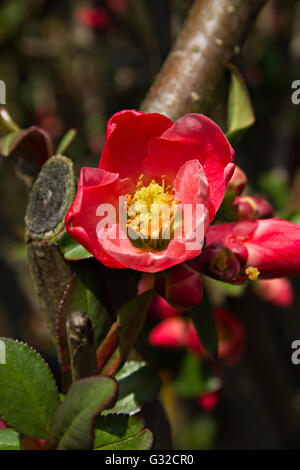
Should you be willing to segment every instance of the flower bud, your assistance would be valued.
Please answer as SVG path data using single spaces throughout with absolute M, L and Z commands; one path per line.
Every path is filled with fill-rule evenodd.
M 203 294 L 201 276 L 199 267 L 197 263 L 193 261 L 188 261 L 190 262 L 183 263 L 158 274 L 155 287 L 159 294 L 166 299 L 167 302 L 178 309 L 191 308 L 201 303 Z
M 204 249 L 203 253 L 199 256 L 197 260 L 199 264 L 201 271 L 210 276 L 216 279 L 229 282 L 233 280 L 234 281 L 238 279 L 241 271 L 241 267 L 240 263 L 238 259 L 232 251 L 220 243 L 216 242 Z
M 205 411 L 208 412 L 212 412 L 215 408 L 219 401 L 221 393 L 221 387 L 216 390 L 210 392 L 206 392 L 198 396 L 197 401 L 198 405 Z
M 232 192 L 238 196 L 241 194 L 247 183 L 247 177 L 245 173 L 237 166 L 236 166 L 233 174 L 229 182 L 227 187 L 227 191 Z
M 290 281 L 286 278 L 282 277 L 283 278 L 278 278 L 263 280 L 258 281 L 255 285 L 254 289 L 257 295 L 263 300 L 267 302 L 271 303 L 276 306 L 285 308 L 291 306 L 294 300 L 294 295 L 292 285 Z
M 169 318 L 164 320 L 154 327 L 149 336 L 149 341 L 152 346 L 164 348 L 171 348 L 186 347 L 188 339 L 188 323 L 185 319 L 177 317 Z
M 235 198 L 233 206 L 234 208 L 234 217 L 236 221 L 243 220 L 266 219 L 274 216 L 274 211 L 272 207 L 268 202 L 261 198 L 254 197 L 248 196 L 240 196 Z

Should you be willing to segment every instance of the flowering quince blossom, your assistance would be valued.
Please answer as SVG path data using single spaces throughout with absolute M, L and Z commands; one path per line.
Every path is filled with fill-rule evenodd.
M 107 124 L 106 141 L 98 168 L 82 168 L 76 197 L 66 216 L 66 228 L 71 237 L 80 243 L 102 263 L 111 268 L 127 268 L 152 273 L 158 272 L 192 259 L 200 255 L 205 235 L 223 199 L 225 190 L 234 170 L 233 158 L 234 151 L 218 126 L 208 118 L 199 114 L 189 114 L 179 119 L 174 123 L 166 117 L 157 113 L 147 114 L 131 110 L 127 110 L 114 114 Z M 124 233 L 119 215 L 111 226 L 97 230 L 99 219 L 98 207 L 104 204 L 111 204 L 118 214 L 120 197 L 124 197 L 127 227 Z M 157 232 L 148 229 L 152 215 L 149 208 L 153 206 L 158 207 L 167 206 L 171 215 L 168 224 L 164 224 L 160 216 Z M 198 206 L 202 207 L 201 218 L 197 221 L 193 214 L 191 223 L 186 224 L 184 205 L 190 205 L 193 211 L 197 211 Z M 181 239 L 174 237 L 177 211 L 181 211 L 183 223 L 183 233 Z M 190 249 L 191 237 L 200 227 L 202 228 L 202 239 Z M 137 206 L 144 208 L 142 212 L 131 210 Z M 170 232 L 169 238 L 164 237 L 165 230 Z

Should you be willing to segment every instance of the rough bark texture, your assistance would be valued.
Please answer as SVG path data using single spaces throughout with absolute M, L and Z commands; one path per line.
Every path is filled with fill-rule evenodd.
M 57 309 L 66 287 L 72 276 L 73 268 L 71 264 L 65 261 L 58 248 L 57 241 L 65 230 L 64 219 L 66 212 L 75 195 L 75 176 L 72 162 L 65 157 L 55 156 L 50 159 L 43 167 L 32 189 L 30 196 L 25 219 L 27 252 L 34 288 L 38 296 L 42 311 L 46 314 L 51 335 L 55 339 Z
M 165 115 L 174 120 L 187 113 L 200 111 L 205 113 L 214 100 L 216 87 L 223 75 L 225 65 L 231 60 L 233 56 L 239 54 L 249 29 L 258 13 L 265 4 L 265 0 L 196 0 L 177 40 L 141 107 L 142 112 L 157 112 Z

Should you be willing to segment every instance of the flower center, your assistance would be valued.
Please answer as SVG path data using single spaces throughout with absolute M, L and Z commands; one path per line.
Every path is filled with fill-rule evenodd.
M 174 200 L 174 195 L 175 191 L 172 185 L 165 187 L 165 175 L 161 175 L 161 185 L 154 180 L 147 186 L 143 186 L 143 175 L 141 175 L 137 184 L 134 195 L 127 195 L 127 225 L 128 235 L 132 243 L 139 248 L 146 248 L 159 251 L 166 249 L 174 234 L 174 221 L 179 202 Z

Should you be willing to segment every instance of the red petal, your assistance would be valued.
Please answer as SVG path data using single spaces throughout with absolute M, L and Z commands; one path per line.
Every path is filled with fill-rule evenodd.
M 213 218 L 223 199 L 225 188 L 225 180 L 229 180 L 233 170 L 232 162 L 234 154 L 233 150 L 220 128 L 211 119 L 199 114 L 189 114 L 176 121 L 172 127 L 165 131 L 161 137 L 155 137 L 151 139 L 149 143 L 147 156 L 144 162 L 144 168 L 147 173 L 157 177 L 165 173 L 169 179 L 174 179 L 177 172 L 184 163 L 189 160 L 198 159 L 204 169 L 209 185 L 210 209 L 210 218 Z M 231 166 L 226 169 L 229 164 Z
M 172 125 L 172 121 L 162 115 L 154 113 L 147 114 L 133 110 L 124 110 L 113 115 L 108 122 L 106 136 L 106 141 L 99 164 L 99 168 L 114 173 L 119 173 L 121 179 L 128 178 L 132 179 L 136 182 L 143 171 L 142 163 L 147 154 L 147 145 L 149 140 L 154 137 L 159 136 Z
M 247 262 L 247 266 L 255 266 L 261 273 L 261 278 L 273 278 L 300 273 L 300 225 L 277 218 L 272 219 L 259 220 L 257 229 L 252 237 L 246 244 L 249 254 Z
M 177 317 L 173 317 L 162 321 L 152 330 L 149 336 L 149 341 L 151 345 L 158 347 L 172 348 L 185 347 L 187 343 L 187 339 L 188 329 L 187 324 L 185 320 Z
M 178 194 L 185 198 L 190 204 L 203 203 L 203 211 L 198 212 L 197 224 L 197 235 L 201 235 L 199 243 L 195 243 L 195 236 L 192 235 L 192 231 L 188 231 L 187 238 L 171 240 L 166 250 L 156 252 L 139 249 L 133 246 L 129 239 L 112 239 L 108 238 L 102 241 L 102 247 L 107 254 L 114 259 L 121 265 L 135 270 L 152 273 L 161 271 L 196 257 L 201 253 L 203 239 L 208 225 L 208 217 L 206 208 L 204 204 L 205 198 L 204 189 L 206 185 L 201 168 L 198 162 L 187 162 L 182 169 L 180 169 L 175 179 L 175 186 L 178 190 Z M 185 182 L 190 180 L 190 191 Z M 202 187 L 203 195 L 199 194 Z
M 101 204 L 111 204 L 115 207 L 118 207 L 118 198 L 120 194 L 127 194 L 129 182 L 126 180 L 120 180 L 117 174 L 109 173 L 99 169 L 91 168 L 82 168 L 80 176 L 77 195 L 66 215 L 65 222 L 67 230 L 71 237 L 81 244 L 101 262 L 109 267 L 116 268 L 122 268 L 123 266 L 104 252 L 99 242 L 97 235 L 97 225 L 100 217 L 96 215 L 97 211 L 97 207 Z

